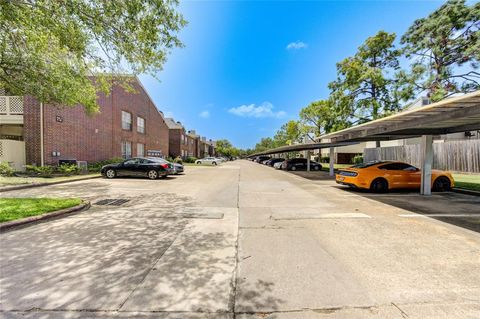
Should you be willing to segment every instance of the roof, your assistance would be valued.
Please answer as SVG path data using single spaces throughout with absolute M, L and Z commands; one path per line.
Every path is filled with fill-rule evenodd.
M 476 91 L 471 93 L 460 96 L 447 99 L 418 108 L 407 110 L 393 115 L 335 132 L 320 136 L 321 140 L 329 138 L 331 142 L 358 141 L 390 140 L 415 137 L 423 135 L 436 135 L 445 134 L 475 130 L 480 130 L 480 91 Z
M 172 118 L 165 118 L 165 122 L 169 129 L 183 129 L 183 126 L 178 122 L 177 122 Z
M 284 146 L 272 149 L 250 155 L 249 157 L 257 156 L 262 155 L 276 154 L 281 153 L 299 151 L 310 150 L 326 148 L 334 147 L 349 146 L 347 145 L 359 144 L 356 142 L 342 142 L 340 143 L 317 143 L 299 144 Z
M 391 140 L 416 137 L 423 135 L 437 135 L 476 130 L 480 130 L 480 91 L 476 91 L 471 93 L 447 99 L 418 108 L 414 108 L 383 118 L 375 120 L 359 125 L 335 132 L 320 136 L 319 140 L 330 140 L 330 142 L 325 142 L 287 146 L 272 149 L 251 155 L 254 156 L 325 148 L 346 146 L 365 141 Z

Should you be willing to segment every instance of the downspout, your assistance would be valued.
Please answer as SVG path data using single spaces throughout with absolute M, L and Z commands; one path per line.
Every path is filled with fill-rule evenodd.
M 41 166 L 44 166 L 44 119 L 43 121 L 44 115 L 44 111 L 43 102 L 40 102 L 40 162 Z

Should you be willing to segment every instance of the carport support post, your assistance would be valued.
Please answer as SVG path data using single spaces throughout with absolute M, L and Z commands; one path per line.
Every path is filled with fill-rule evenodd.
M 307 171 L 310 171 L 310 151 L 308 150 L 306 151 L 307 163 Z
M 331 147 L 329 149 L 329 176 L 334 176 L 334 149 L 335 148 Z
M 421 177 L 421 186 L 420 195 L 431 195 L 431 181 L 432 175 L 433 153 L 433 135 L 423 135 L 421 139 L 421 154 L 422 158 Z

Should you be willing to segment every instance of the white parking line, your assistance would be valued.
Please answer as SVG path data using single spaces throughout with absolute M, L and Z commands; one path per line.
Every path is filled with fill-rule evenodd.
M 273 214 L 272 217 L 275 220 L 290 220 L 311 219 L 346 219 L 371 218 L 371 216 L 361 213 L 323 213 L 319 214 Z
M 459 218 L 466 217 L 476 217 L 480 218 L 480 214 L 428 214 L 424 215 L 418 214 L 400 214 L 399 217 L 412 218 L 419 218 L 438 217 L 451 217 L 455 218 L 455 217 Z

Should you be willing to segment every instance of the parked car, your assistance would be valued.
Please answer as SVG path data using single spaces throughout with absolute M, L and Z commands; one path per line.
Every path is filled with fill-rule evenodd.
M 179 163 L 175 163 L 173 164 L 174 166 L 175 174 L 179 174 L 184 172 L 184 165 Z
M 101 172 L 104 177 L 109 178 L 114 178 L 120 176 L 143 176 L 147 177 L 151 179 L 155 179 L 165 177 L 173 172 L 173 164 L 169 163 L 165 163 L 153 160 L 149 158 L 132 158 L 124 161 L 120 163 L 113 164 L 109 164 L 102 167 Z
M 263 161 L 270 159 L 270 157 L 268 156 L 259 156 L 255 158 L 255 162 L 260 163 Z
M 369 189 L 375 192 L 386 192 L 391 189 L 411 188 L 416 189 L 420 188 L 421 182 L 421 170 L 409 164 L 395 161 L 378 161 L 365 163 L 355 165 L 349 168 L 340 169 L 336 175 L 336 182 L 343 185 L 347 185 L 354 188 Z M 432 170 L 432 189 L 435 191 L 449 191 L 454 185 L 454 180 L 450 172 L 439 170 Z
M 293 158 L 295 159 L 290 159 L 283 162 L 282 167 L 282 169 L 286 170 L 290 170 L 294 171 L 299 170 L 307 170 L 307 159 L 305 158 Z M 321 170 L 322 167 L 319 163 L 314 161 L 310 161 L 310 169 L 313 170 L 317 171 Z
M 282 162 L 286 159 L 283 158 L 274 158 L 270 159 L 269 161 L 267 161 L 266 165 L 271 166 L 273 167 L 275 163 Z
M 281 161 L 274 163 L 273 167 L 276 169 L 282 169 L 282 164 L 283 166 L 284 161 Z
M 172 169 L 169 175 L 173 174 L 177 175 L 184 172 L 184 165 L 178 162 L 172 163 L 162 158 L 157 158 L 151 157 L 153 158 L 147 158 L 151 160 L 169 164 L 171 164 Z
M 217 165 L 221 163 L 221 161 L 214 157 L 204 157 L 206 158 L 199 159 L 195 161 L 195 164 L 208 164 L 216 166 Z

